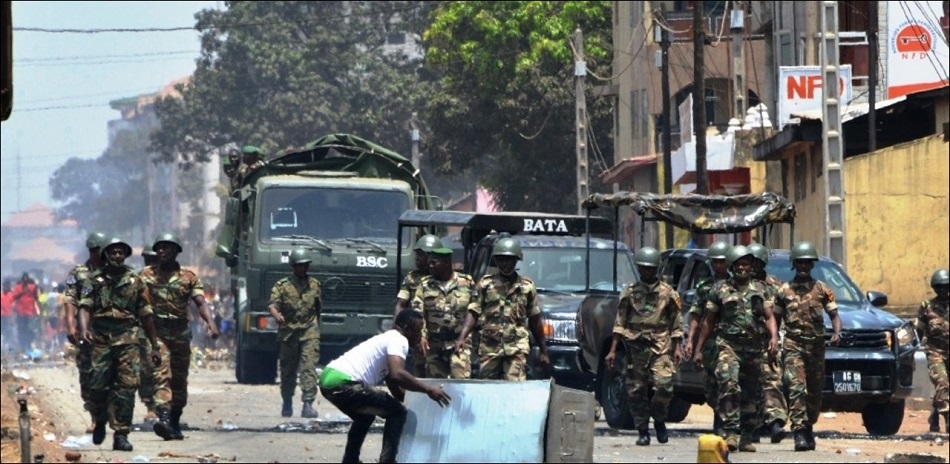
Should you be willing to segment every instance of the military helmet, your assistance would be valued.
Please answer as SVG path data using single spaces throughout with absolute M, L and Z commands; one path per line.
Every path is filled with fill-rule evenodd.
M 726 256 L 727 263 L 731 268 L 735 262 L 742 258 L 746 256 L 753 256 L 747 247 L 741 245 L 737 245 L 732 247 L 727 251 Z
M 790 253 L 790 258 L 792 261 L 799 260 L 818 260 L 818 255 L 814 245 L 806 241 L 795 243 Z
M 498 240 L 494 245 L 492 253 L 492 256 L 513 256 L 520 260 L 523 259 L 523 255 L 521 247 L 518 241 L 510 237 L 506 237 Z
M 264 155 L 262 151 L 258 147 L 251 145 L 245 145 L 242 149 L 242 153 L 245 155 L 256 155 L 259 159 L 263 159 Z
M 762 245 L 758 243 L 752 243 L 746 248 L 752 253 L 753 257 L 762 261 L 767 264 L 769 261 L 769 257 L 770 253 L 769 249 Z
M 303 248 L 297 248 L 291 251 L 290 257 L 290 261 L 292 265 L 300 264 L 311 263 L 311 259 L 307 250 Z
M 660 254 L 655 248 L 649 247 L 642 247 L 635 252 L 635 264 L 639 266 L 659 267 L 661 259 Z
M 931 281 L 931 287 L 935 287 L 941 285 L 950 285 L 950 272 L 945 268 L 943 269 L 939 269 L 932 274 Z
M 157 256 L 156 252 L 153 249 L 153 243 L 149 242 L 144 245 L 141 254 L 141 256 L 145 257 L 148 256 L 153 256 L 151 257 Z
M 710 245 L 707 251 L 707 257 L 709 260 L 720 259 L 726 259 L 726 254 L 730 247 L 727 242 L 721 241 L 717 241 Z
M 427 253 L 431 251 L 436 248 L 442 248 L 443 246 L 440 238 L 431 234 L 427 234 L 420 237 L 417 241 L 413 249 L 416 250 L 421 250 Z
M 132 250 L 131 246 L 118 237 L 113 237 L 106 242 L 101 248 L 100 255 L 103 260 L 107 259 L 106 258 L 106 254 L 107 250 L 115 246 L 120 246 L 124 248 L 126 253 L 127 258 L 132 254 Z
M 182 250 L 181 242 L 177 235 L 173 233 L 169 232 L 163 232 L 157 236 L 153 242 L 152 249 L 153 251 L 157 251 L 157 245 L 161 242 L 168 242 L 174 244 L 177 248 L 179 253 L 181 253 L 183 249 Z
M 105 244 L 107 243 L 108 239 L 104 233 L 100 232 L 92 232 L 87 236 L 86 243 L 86 248 L 89 249 L 101 248 Z

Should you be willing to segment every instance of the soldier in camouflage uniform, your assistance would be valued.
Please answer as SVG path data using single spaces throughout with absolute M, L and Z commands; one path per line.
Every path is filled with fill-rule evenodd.
M 635 260 L 641 281 L 628 285 L 620 294 L 610 350 L 604 359 L 608 368 L 613 369 L 618 345 L 623 341 L 627 357 L 625 384 L 635 428 L 639 434 L 636 446 L 650 445 L 649 420 L 652 414 L 658 442 L 667 444 L 669 436 L 665 423 L 670 402 L 673 396 L 673 377 L 676 367 L 682 359 L 683 326 L 680 297 L 670 285 L 657 279 L 657 271 L 661 258 L 657 249 L 644 247 L 636 251 Z M 651 384 L 654 390 L 652 400 L 648 395 Z
M 411 301 L 424 278 L 429 275 L 429 254 L 433 249 L 444 247 L 441 241 L 436 235 L 426 234 L 419 238 L 414 246 L 415 270 L 409 272 L 405 277 L 397 294 L 394 317 L 403 310 L 411 306 Z M 411 366 L 410 371 L 417 377 L 425 377 L 426 355 L 421 346 L 410 346 L 411 362 L 407 361 L 407 365 Z
M 242 148 L 242 162 L 237 171 L 237 186 L 239 187 L 249 175 L 266 164 L 264 160 L 266 156 L 257 146 L 247 145 Z
M 279 280 L 272 287 L 268 308 L 272 316 L 278 321 L 278 329 L 280 380 L 280 386 L 283 402 L 281 414 L 284 418 L 292 416 L 292 400 L 297 383 L 297 377 L 299 371 L 302 403 L 301 418 L 315 418 L 319 416 L 312 406 L 318 390 L 318 382 L 316 371 L 320 356 L 320 336 L 319 321 L 321 310 L 321 291 L 320 282 L 314 277 L 308 275 L 311 260 L 306 249 L 298 248 L 291 252 L 290 259 L 293 275 Z
M 228 185 L 231 192 L 240 187 L 237 183 L 239 181 L 238 172 L 240 161 L 240 154 L 235 150 L 231 150 L 229 154 L 221 157 L 222 167 L 224 173 L 228 180 Z
M 759 430 L 770 435 L 770 441 L 774 444 L 780 443 L 786 436 L 784 426 L 788 419 L 787 405 L 783 388 L 783 367 L 781 361 L 781 347 L 776 356 L 767 356 L 763 367 L 763 412 Z M 767 274 L 766 269 L 769 260 L 770 250 L 761 244 L 752 243 L 748 247 L 754 258 L 754 278 L 764 283 L 769 292 L 770 296 L 773 300 L 780 293 L 783 283 L 777 277 Z M 769 335 L 767 331 L 763 331 L 762 335 L 766 342 Z M 780 319 L 776 318 L 776 327 L 780 329 Z M 754 442 L 758 442 L 758 432 Z
M 144 420 L 147 423 L 151 423 L 158 419 L 154 401 L 155 391 L 153 375 L 155 370 L 146 365 L 141 369 L 140 376 L 140 383 L 138 391 L 141 400 L 147 411 Z M 143 269 L 157 264 L 157 255 L 152 249 L 153 243 L 146 243 L 143 247 L 141 254 L 144 264 Z M 140 336 L 141 359 L 148 359 L 150 355 L 150 347 L 145 336 L 144 331 L 141 331 Z
M 180 238 L 171 233 L 165 232 L 157 236 L 153 243 L 153 250 L 157 253 L 158 263 L 142 270 L 141 277 L 147 286 L 155 317 L 155 322 L 161 349 L 161 364 L 153 372 L 155 391 L 155 406 L 159 420 L 154 423 L 153 431 L 166 440 L 180 440 L 184 438 L 181 430 L 180 419 L 187 402 L 188 373 L 191 361 L 191 344 L 192 334 L 188 318 L 189 303 L 193 302 L 198 309 L 199 316 L 207 323 L 208 335 L 213 339 L 217 338 L 218 332 L 204 295 L 204 289 L 201 280 L 193 271 L 182 268 L 176 258 L 182 250 Z
M 545 371 L 550 363 L 542 328 L 535 284 L 529 277 L 519 275 L 515 270 L 516 263 L 523 258 L 520 245 L 514 238 L 502 237 L 495 244 L 491 253 L 499 272 L 484 276 L 477 284 L 461 333 L 455 343 L 456 352 L 462 352 L 468 336 L 478 324 L 480 338 L 479 349 L 479 378 L 484 379 L 523 381 L 527 379 L 526 362 L 530 347 L 528 326 L 539 345 L 539 365 Z
M 429 252 L 431 275 L 424 277 L 416 292 L 412 303 L 415 310 L 423 312 L 424 317 L 423 336 L 421 344 L 426 353 L 426 377 L 435 378 L 469 379 L 471 375 L 471 342 L 468 338 L 463 349 L 457 352 L 454 343 L 460 333 L 471 299 L 474 282 L 471 276 L 455 271 L 452 266 L 452 250 L 448 248 L 435 248 Z
M 785 329 L 783 352 L 786 381 L 788 385 L 788 414 L 794 436 L 794 447 L 796 451 L 814 450 L 816 446 L 812 428 L 820 413 L 825 371 L 825 329 L 823 313 L 827 313 L 832 323 L 833 333 L 829 344 L 836 346 L 840 339 L 841 325 L 834 293 L 828 285 L 812 277 L 811 272 L 819 256 L 810 242 L 798 242 L 791 251 L 790 257 L 795 275 L 792 281 L 784 283 L 775 299 L 775 312 L 782 319 Z
M 753 257 L 746 246 L 733 246 L 727 253 L 727 258 L 732 274 L 731 278 L 715 286 L 707 303 L 707 310 L 699 340 L 701 346 L 715 330 L 718 353 L 716 373 L 720 391 L 718 408 L 729 449 L 750 452 L 757 451 L 752 440 L 761 412 L 761 373 L 765 355 L 775 356 L 778 340 L 776 325 L 772 310 L 772 301 L 764 284 L 752 278 L 753 268 Z M 763 345 L 761 334 L 762 327 L 766 328 L 770 336 L 767 346 Z M 702 351 L 694 354 L 694 363 L 702 362 Z
M 97 271 L 101 266 L 101 247 L 107 243 L 107 238 L 102 232 L 94 232 L 89 234 L 86 240 L 86 246 L 90 254 L 85 263 L 75 266 L 69 273 L 65 283 L 65 288 L 63 299 L 68 340 L 77 347 L 76 365 L 79 372 L 79 380 L 81 397 L 84 403 L 84 408 L 91 413 L 92 409 L 90 401 L 88 388 L 91 356 L 91 344 L 87 343 L 79 337 L 77 332 L 80 295 L 83 284 L 93 272 Z M 93 417 L 87 433 L 91 433 L 96 419 Z
M 82 339 L 91 344 L 91 368 L 88 386 L 90 404 L 95 421 L 93 444 L 101 444 L 105 437 L 105 425 L 108 420 L 114 432 L 113 450 L 130 451 L 134 448 L 128 440 L 134 407 L 135 391 L 138 386 L 140 365 L 139 332 L 144 328 L 152 348 L 150 359 L 153 364 L 159 361 L 157 337 L 147 287 L 131 268 L 124 265 L 124 261 L 132 252 L 131 247 L 120 239 L 114 237 L 101 250 L 102 268 L 95 270 L 83 282 L 79 304 L 80 312 L 80 332 Z
M 950 304 L 950 272 L 946 269 L 939 269 L 932 274 L 931 281 L 931 287 L 937 293 L 935 297 L 922 303 L 919 309 L 916 327 L 919 335 L 925 338 L 925 351 L 928 361 L 930 381 L 934 384 L 933 407 L 939 414 L 943 415 L 948 432 L 950 432 L 950 402 L 948 402 L 948 393 L 950 393 L 950 381 L 948 381 L 948 370 L 950 370 L 950 358 L 947 353 L 950 348 L 950 322 L 948 322 L 948 304 Z M 939 421 L 937 427 L 939 432 Z
M 707 251 L 707 258 L 713 271 L 714 275 L 700 281 L 696 287 L 696 299 L 689 309 L 689 330 L 683 355 L 688 359 L 693 357 L 694 344 L 698 339 L 705 313 L 706 304 L 709 299 L 711 290 L 716 284 L 729 278 L 728 266 L 726 260 L 726 253 L 730 247 L 726 242 L 718 241 L 710 245 Z M 715 373 L 717 358 L 715 337 L 710 337 L 700 348 L 703 352 L 703 363 L 694 367 L 704 372 L 704 380 L 707 402 L 714 411 L 714 432 L 717 436 L 721 433 L 722 421 L 717 411 L 718 401 L 718 386 Z

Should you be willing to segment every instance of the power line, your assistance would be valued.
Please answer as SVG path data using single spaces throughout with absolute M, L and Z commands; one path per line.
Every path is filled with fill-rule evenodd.
M 176 51 L 152 52 L 141 53 L 119 54 L 95 55 L 79 55 L 42 57 L 14 59 L 13 64 L 30 63 L 41 63 L 79 60 L 96 59 L 131 58 L 153 56 L 162 56 L 186 54 L 190 53 L 193 54 L 198 53 L 194 50 L 180 50 Z
M 173 61 L 185 59 L 197 59 L 200 53 L 193 53 L 193 56 L 184 56 L 144 59 L 105 60 L 97 61 L 83 61 L 61 62 L 31 63 L 18 64 L 16 68 L 33 67 L 51 67 L 72 66 L 95 65 L 122 64 L 135 64 Z

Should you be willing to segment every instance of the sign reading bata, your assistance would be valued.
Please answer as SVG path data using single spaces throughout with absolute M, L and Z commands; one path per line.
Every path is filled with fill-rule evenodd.
M 821 111 L 822 106 L 822 74 L 819 66 L 781 66 L 779 76 L 778 125 L 780 129 L 790 123 L 793 114 L 816 111 Z M 844 65 L 839 68 L 839 92 L 842 104 L 846 106 L 852 101 L 852 71 L 850 65 Z
M 940 26 L 948 21 L 941 1 L 887 2 L 887 98 L 891 99 L 911 93 L 947 86 L 950 66 L 950 51 Z

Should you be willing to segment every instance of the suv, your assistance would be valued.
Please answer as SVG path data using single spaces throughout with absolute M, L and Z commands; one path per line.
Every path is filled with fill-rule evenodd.
M 405 211 L 399 221 L 400 227 L 459 227 L 459 233 L 443 237 L 443 245 L 453 249 L 457 269 L 471 275 L 476 280 L 497 270 L 491 258 L 494 242 L 503 237 L 513 237 L 521 246 L 524 257 L 518 264 L 518 272 L 531 278 L 537 287 L 543 327 L 551 363 L 549 372 L 541 372 L 537 362 L 537 346 L 533 339 L 528 361 L 528 377 L 536 379 L 553 378 L 559 384 L 589 391 L 593 389 L 593 377 L 579 366 L 576 315 L 583 307 L 598 311 L 605 307 L 615 307 L 621 289 L 636 278 L 631 252 L 625 244 L 612 240 L 613 225 L 608 219 L 594 217 L 588 219 L 592 237 L 585 235 L 587 217 L 581 216 L 523 212 L 476 213 L 452 211 L 418 211 Z
M 874 435 L 892 435 L 898 431 L 902 423 L 905 400 L 913 389 L 914 355 L 919 343 L 913 326 L 882 309 L 887 303 L 887 296 L 879 291 L 863 293 L 840 266 L 826 257 L 821 257 L 811 274 L 816 278 L 828 284 L 834 291 L 842 324 L 841 340 L 838 346 L 827 346 L 825 357 L 825 378 L 822 403 L 823 410 L 861 412 L 867 432 Z M 697 298 L 695 287 L 703 279 L 713 274 L 706 258 L 706 250 L 690 249 L 677 249 L 664 251 L 660 273 L 683 297 L 685 322 L 687 309 Z M 683 362 L 674 380 L 677 403 L 680 409 L 705 402 L 702 371 L 694 369 L 692 363 Z M 788 250 L 772 250 L 766 272 L 784 281 L 794 278 Z M 832 331 L 830 320 L 825 314 L 826 340 L 830 340 Z

